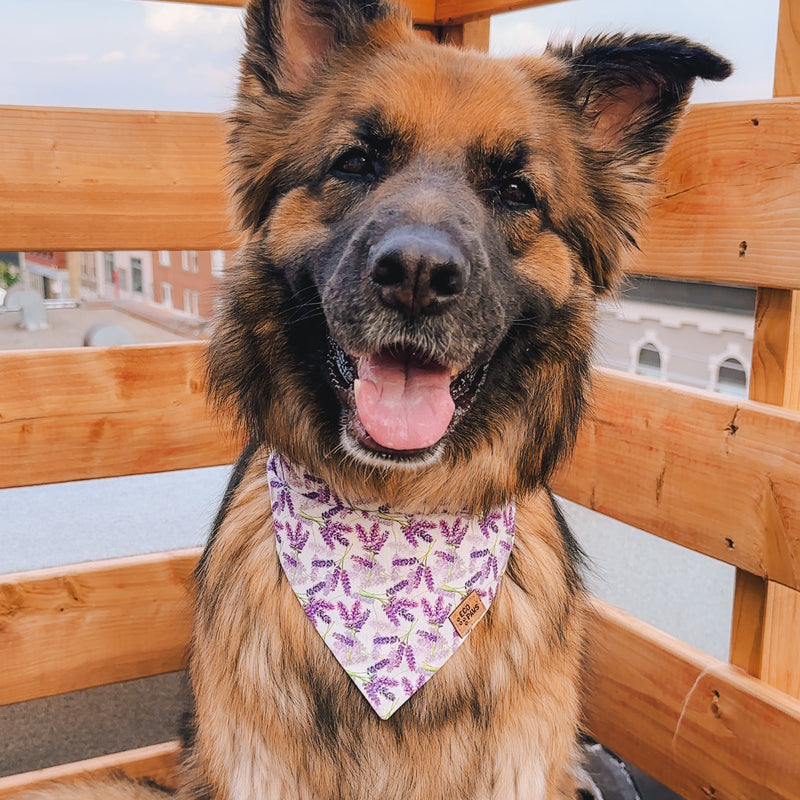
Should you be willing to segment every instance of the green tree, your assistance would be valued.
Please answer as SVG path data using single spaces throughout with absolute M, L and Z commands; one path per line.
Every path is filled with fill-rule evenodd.
M 20 276 L 18 267 L 10 263 L 0 261 L 0 288 L 8 289 L 20 280 Z

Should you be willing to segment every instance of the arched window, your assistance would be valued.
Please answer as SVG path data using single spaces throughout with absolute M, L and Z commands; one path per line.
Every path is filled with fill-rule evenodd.
M 654 344 L 647 342 L 638 351 L 636 370 L 637 374 L 658 378 L 662 378 L 662 364 L 661 353 Z
M 722 361 L 718 367 L 716 384 L 715 388 L 718 392 L 739 397 L 747 397 L 747 375 L 744 366 L 737 358 L 729 357 Z

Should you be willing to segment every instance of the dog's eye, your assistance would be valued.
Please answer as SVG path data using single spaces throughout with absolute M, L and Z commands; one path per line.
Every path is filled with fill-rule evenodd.
M 536 196 L 531 186 L 525 181 L 519 178 L 510 178 L 501 182 L 497 188 L 497 195 L 501 202 L 509 208 L 513 210 L 525 210 L 537 207 L 537 201 Z
M 348 178 L 359 178 L 370 180 L 377 177 L 380 170 L 376 160 L 372 158 L 368 152 L 359 148 L 352 148 L 341 155 L 333 162 L 330 171 L 334 176 Z

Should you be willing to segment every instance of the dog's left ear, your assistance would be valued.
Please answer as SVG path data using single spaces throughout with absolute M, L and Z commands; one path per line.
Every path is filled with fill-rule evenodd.
M 586 157 L 598 212 L 602 218 L 584 219 L 574 224 L 571 234 L 580 247 L 583 262 L 596 291 L 602 293 L 614 288 L 621 274 L 620 257 L 623 250 L 635 244 L 639 226 L 644 216 L 649 183 L 686 104 L 696 77 L 720 81 L 731 74 L 732 68 L 728 61 L 705 47 L 685 39 L 669 36 L 615 35 L 587 39 L 576 45 L 548 46 L 548 53 L 562 61 L 567 67 L 572 100 L 587 123 Z
M 616 160 L 637 164 L 646 171 L 665 147 L 688 98 L 696 78 L 719 81 L 728 77 L 733 70 L 730 62 L 707 48 L 683 38 L 669 36 L 616 35 L 586 39 L 577 45 L 548 46 L 548 52 L 566 62 L 576 85 L 576 100 L 591 122 L 590 143 L 595 149 L 613 154 Z

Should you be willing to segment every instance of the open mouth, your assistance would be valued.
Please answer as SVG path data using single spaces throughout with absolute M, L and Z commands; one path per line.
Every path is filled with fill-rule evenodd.
M 485 378 L 486 366 L 474 367 L 458 372 L 433 360 L 423 352 L 404 347 L 390 348 L 359 358 L 350 357 L 334 340 L 329 339 L 328 367 L 332 384 L 339 396 L 344 411 L 345 436 L 357 446 L 386 459 L 417 460 L 433 452 L 442 440 L 460 421 L 471 405 Z

